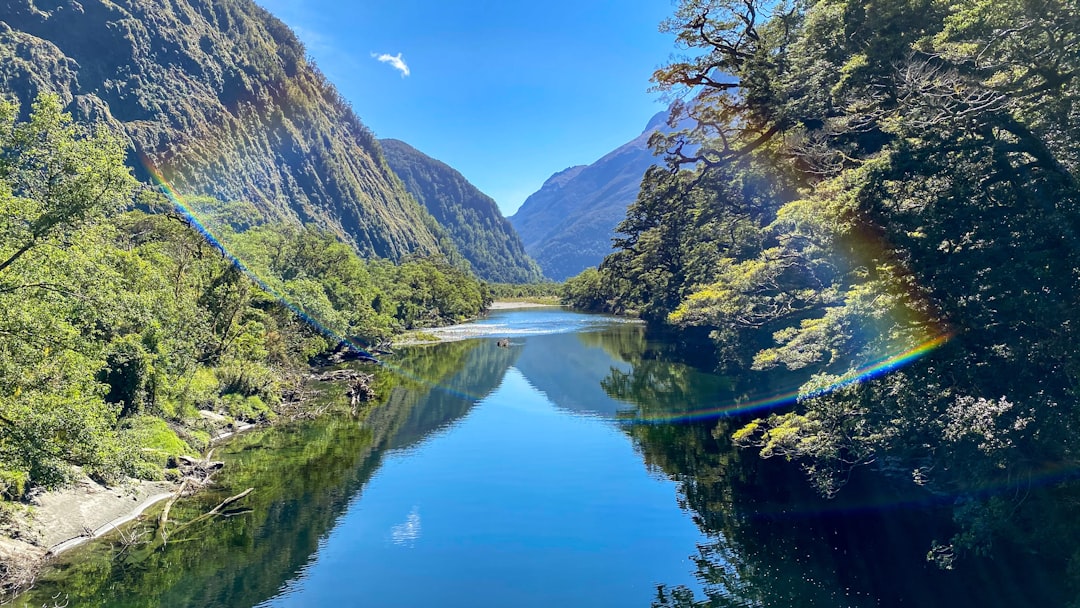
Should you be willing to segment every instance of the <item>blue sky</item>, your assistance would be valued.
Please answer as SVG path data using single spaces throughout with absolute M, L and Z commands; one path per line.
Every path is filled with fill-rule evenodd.
M 399 0 L 392 2 L 321 0 L 256 0 L 295 30 L 311 55 L 349 101 L 360 117 L 380 138 L 398 138 L 459 170 L 475 185 L 494 198 L 508 216 L 553 173 L 575 164 L 588 164 L 639 134 L 652 115 L 664 108 L 658 94 L 648 92 L 650 74 L 675 51 L 672 37 L 658 32 L 658 25 L 674 8 L 668 0 L 548 0 L 543 2 Z

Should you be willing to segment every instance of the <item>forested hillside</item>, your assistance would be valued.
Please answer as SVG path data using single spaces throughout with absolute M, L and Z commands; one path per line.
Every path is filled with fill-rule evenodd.
M 1078 100 L 1080 84 L 1080 13 L 1075 2 L 1055 0 L 1035 2 L 906 0 L 884 3 L 826 0 L 788 4 L 684 0 L 665 27 L 690 54 L 656 71 L 655 83 L 687 99 L 674 110 L 695 120 L 695 128 L 655 139 L 670 165 L 649 171 L 619 230 L 614 252 L 600 266 L 568 282 L 567 298 L 584 307 L 638 311 L 651 322 L 711 333 L 719 354 L 717 365 L 735 370 L 816 370 L 795 405 L 757 419 L 733 435 L 739 444 L 796 462 L 826 496 L 842 491 L 854 468 L 869 466 L 930 490 L 953 504 L 962 532 L 936 546 L 929 556 L 944 567 L 966 552 L 989 552 L 994 543 L 1020 539 L 1076 565 L 1076 536 L 1051 515 L 1075 501 L 1075 484 L 1062 483 L 1077 472 L 1080 360 L 1077 350 L 1080 294 L 1080 172 Z
M 625 215 L 626 209 L 634 200 L 643 174 L 647 168 L 659 162 L 648 144 L 651 134 L 663 125 L 666 112 L 653 117 L 641 135 L 588 166 L 571 167 L 550 177 L 539 191 L 530 196 L 510 219 L 525 245 L 526 251 L 534 257 L 547 277 L 560 282 L 588 267 L 597 265 L 610 250 L 615 227 Z
M 284 24 L 250 0 L 193 0 L 49 1 L 13 0 L 0 7 L 0 90 L 20 100 L 24 113 L 40 92 L 55 92 L 78 120 L 102 120 L 126 134 L 132 145 L 127 161 L 143 181 L 150 176 L 147 165 L 160 172 L 184 195 L 208 195 L 221 200 L 251 200 L 265 219 L 316 224 L 336 234 L 364 254 L 398 258 L 408 253 L 451 253 L 452 246 L 431 217 L 413 201 L 384 162 L 377 141 L 318 70 L 306 60 L 304 47 Z
M 309 360 L 345 341 L 362 348 L 406 329 L 465 320 L 482 312 L 490 301 L 484 284 L 439 256 L 409 256 L 399 262 L 365 259 L 327 230 L 264 220 L 253 205 L 204 199 L 188 200 L 211 216 L 223 217 L 215 239 L 158 193 L 142 189 L 123 162 L 126 141 L 106 127 L 73 123 L 56 96 L 44 95 L 33 106 L 27 121 L 19 121 L 17 105 L 0 101 L 0 525 L 8 526 L 16 504 L 32 491 L 57 487 L 86 475 L 111 484 L 127 478 L 162 479 L 177 455 L 198 455 L 221 424 L 268 420 L 296 403 L 296 388 L 307 378 Z M 32 572 L 22 572 L 0 555 L 0 596 L 32 579 Z M 148 211 L 130 210 L 136 202 Z
M 444 163 L 430 157 L 401 141 L 392 139 L 385 139 L 380 142 L 391 169 L 402 179 L 406 188 L 448 232 L 455 246 L 470 263 L 477 276 L 485 280 L 501 283 L 524 283 L 540 281 L 543 277 L 537 264 L 526 254 L 520 239 L 509 222 L 502 216 L 495 201 L 480 191 L 458 172 Z

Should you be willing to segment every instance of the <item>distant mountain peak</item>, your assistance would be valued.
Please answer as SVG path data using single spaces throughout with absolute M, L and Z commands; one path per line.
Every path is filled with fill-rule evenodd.
M 660 161 L 648 146 L 648 139 L 655 130 L 666 129 L 667 111 L 653 115 L 640 135 L 589 165 L 574 166 L 552 175 L 537 192 L 530 196 L 510 219 L 520 235 L 527 252 L 536 259 L 546 276 L 555 280 L 563 280 L 599 263 L 610 251 L 615 228 L 624 217 L 628 206 L 636 199 L 642 177 L 648 167 Z
M 642 135 L 649 135 L 658 130 L 667 130 L 667 121 L 670 113 L 668 110 L 664 110 L 655 114 L 650 120 L 642 132 Z
M 586 165 L 575 165 L 558 172 L 549 177 L 544 183 L 542 187 L 546 187 L 551 186 L 558 187 L 573 179 L 577 175 L 588 166 Z

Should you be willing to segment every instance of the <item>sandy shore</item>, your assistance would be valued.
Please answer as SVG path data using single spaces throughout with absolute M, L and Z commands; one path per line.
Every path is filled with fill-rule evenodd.
M 6 591 L 12 589 L 23 589 L 31 583 L 45 560 L 90 540 L 106 534 L 137 518 L 155 504 L 173 496 L 179 486 L 175 482 L 130 480 L 113 487 L 107 487 L 80 473 L 81 477 L 70 486 L 40 494 L 30 500 L 29 509 L 17 515 L 0 533 L 0 587 Z M 227 432 L 218 433 L 212 440 L 213 444 L 258 425 L 244 425 Z M 6 599 L 4 591 L 0 591 L 0 604 Z
M 40 545 L 48 550 L 49 554 L 54 555 L 109 532 L 134 519 L 153 504 L 171 496 L 175 490 L 175 484 L 165 482 L 133 481 L 116 488 L 108 488 L 88 478 L 84 478 L 70 487 L 46 493 L 34 500 L 33 527 L 39 530 Z
M 11 599 L 10 593 L 23 591 L 32 585 L 40 569 L 48 558 L 112 531 L 137 517 L 154 504 L 172 496 L 176 488 L 173 484 L 166 482 L 132 481 L 121 486 L 110 488 L 84 477 L 70 487 L 42 494 L 31 501 L 30 509 L 19 514 L 6 523 L 0 543 L 0 603 Z
M 488 310 L 498 310 L 519 309 L 530 308 L 553 307 L 559 307 L 559 304 L 547 304 L 531 302 L 498 301 L 495 301 L 489 306 Z

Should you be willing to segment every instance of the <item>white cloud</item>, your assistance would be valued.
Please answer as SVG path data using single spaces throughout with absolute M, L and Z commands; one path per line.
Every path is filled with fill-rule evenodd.
M 400 52 L 395 56 L 385 53 L 371 53 L 371 56 L 379 61 L 387 64 L 401 72 L 402 77 L 410 76 L 410 69 L 403 59 Z

